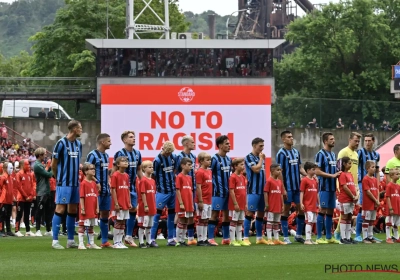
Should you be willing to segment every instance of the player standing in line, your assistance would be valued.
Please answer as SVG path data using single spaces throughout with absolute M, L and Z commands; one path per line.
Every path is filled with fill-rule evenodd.
M 110 135 L 104 133 L 100 133 L 96 138 L 97 148 L 89 153 L 86 158 L 86 162 L 95 165 L 95 180 L 99 183 L 101 187 L 99 191 L 99 195 L 98 200 L 99 200 L 100 222 L 100 230 L 102 241 L 102 247 L 113 247 L 108 241 L 108 220 L 110 212 L 111 206 L 111 193 L 109 183 L 108 169 L 109 163 L 109 156 L 105 151 L 111 147 L 111 142 Z
M 192 178 L 193 194 L 193 199 L 195 202 L 196 186 L 195 170 L 196 164 L 196 157 L 192 152 L 195 148 L 195 143 L 193 137 L 189 135 L 187 135 L 183 137 L 181 142 L 184 149 L 183 151 L 176 155 L 176 174 L 178 174 L 182 171 L 180 163 L 182 158 L 187 157 L 191 159 L 193 163 L 193 167 L 189 174 Z M 189 223 L 187 227 L 188 241 L 188 245 L 195 245 L 198 243 L 197 242 L 194 238 L 194 225 L 193 223 Z
M 125 226 L 126 222 L 129 218 L 129 211 L 132 207 L 131 202 L 129 180 L 129 175 L 125 171 L 129 165 L 128 158 L 123 156 L 116 158 L 115 165 L 117 169 L 111 176 L 111 187 L 112 205 L 111 209 L 112 213 L 112 216 L 116 218 L 115 225 L 114 223 L 113 238 L 114 244 L 113 248 L 118 249 L 124 249 L 128 248 L 122 243 L 122 239 L 124 234 Z
M 94 164 L 85 164 L 82 169 L 83 174 L 85 175 L 85 179 L 81 182 L 80 187 L 80 204 L 79 227 L 78 234 L 79 240 L 79 244 L 78 249 L 87 250 L 83 242 L 85 230 L 86 229 L 89 239 L 89 249 L 102 249 L 94 243 L 94 234 L 93 227 L 97 225 L 97 216 L 99 213 L 99 209 L 98 190 L 103 188 L 100 184 L 95 181 L 95 177 L 96 169 Z
M 282 179 L 284 187 L 284 196 L 285 202 L 283 215 L 281 219 L 282 230 L 284 235 L 284 242 L 291 245 L 291 242 L 288 236 L 288 217 L 292 201 L 296 204 L 296 209 L 298 213 L 296 220 L 297 227 L 296 232 L 295 241 L 302 243 L 306 240 L 302 237 L 302 232 L 304 228 L 305 218 L 303 210 L 300 207 L 300 174 L 307 176 L 304 170 L 301 166 L 301 159 L 300 154 L 293 146 L 294 144 L 292 132 L 288 131 L 283 131 L 281 134 L 281 138 L 283 142 L 283 147 L 278 152 L 275 159 L 282 169 Z
M 340 194 L 339 192 L 338 202 L 340 203 L 341 207 L 340 232 L 341 234 L 340 244 L 356 244 L 357 242 L 352 240 L 351 235 L 351 227 L 352 217 L 354 209 L 355 204 L 358 200 L 359 196 L 357 193 L 353 174 L 349 173 L 352 167 L 352 161 L 350 157 L 345 156 L 339 160 L 339 165 L 340 163 L 342 173 L 340 175 L 338 179 Z
M 134 131 L 124 131 L 121 135 L 121 139 L 125 146 L 114 155 L 114 160 L 121 156 L 128 157 L 128 168 L 125 170 L 129 177 L 130 197 L 132 208 L 129 209 L 129 218 L 126 223 L 126 230 L 125 243 L 132 247 L 137 247 L 132 236 L 135 225 L 137 208 L 137 198 L 136 181 L 136 177 L 142 178 L 142 171 L 141 169 L 142 159 L 140 151 L 139 151 L 134 148 L 135 144 L 135 135 Z
M 189 246 L 185 242 L 185 238 L 188 224 L 193 222 L 194 213 L 193 194 L 192 178 L 188 174 L 193 168 L 193 164 L 190 158 L 184 157 L 186 158 L 182 158 L 181 163 L 180 162 L 182 172 L 177 175 L 176 180 L 176 191 L 175 212 L 177 212 L 179 220 L 176 231 L 176 235 L 177 241 L 176 246 Z
M 342 149 L 338 154 L 337 160 L 338 159 L 339 160 L 343 158 L 344 157 L 348 157 L 351 159 L 352 163 L 350 171 L 353 177 L 353 182 L 358 182 L 358 163 L 359 165 L 358 159 L 359 161 L 357 150 L 360 142 L 361 136 L 362 135 L 356 132 L 351 132 L 349 138 L 348 142 L 348 146 Z M 339 219 L 338 226 L 336 230 L 335 231 L 335 239 L 339 241 L 341 239 L 340 236 L 340 217 Z M 358 197 L 360 193 L 360 191 L 358 187 L 356 187 L 357 198 Z
M 244 238 L 243 242 L 250 245 L 249 236 L 250 227 L 253 216 L 257 212 L 255 224 L 257 239 L 256 244 L 267 244 L 267 241 L 262 237 L 264 212 L 265 204 L 263 194 L 263 189 L 266 183 L 265 166 L 265 156 L 262 152 L 264 148 L 264 140 L 260 138 L 256 138 L 252 140 L 252 152 L 245 157 L 246 171 L 248 181 L 247 186 L 247 201 L 248 205 L 244 223 Z
M 378 181 L 378 187 L 379 185 L 379 165 L 380 157 L 379 153 L 373 150 L 375 139 L 374 135 L 371 133 L 367 133 L 369 134 L 364 135 L 364 147 L 358 150 L 359 163 L 358 166 L 358 186 L 360 190 L 360 198 L 358 204 L 363 205 L 363 191 L 362 182 L 363 178 L 367 175 L 366 162 L 369 161 L 373 161 L 375 164 L 375 176 Z M 355 241 L 362 242 L 363 238 L 361 237 L 362 227 L 363 222 L 362 213 L 363 207 L 360 207 L 359 213 L 358 213 L 356 221 L 356 234 Z
M 398 226 L 400 226 L 400 185 L 397 183 L 400 178 L 400 172 L 398 168 L 394 168 L 389 170 L 389 175 L 391 179 L 387 185 L 385 194 L 386 202 L 387 213 L 386 220 L 386 243 L 392 244 L 394 243 L 391 237 L 391 231 L 393 226 L 394 239 L 396 239 L 395 243 L 400 243 L 398 231 Z
M 287 243 L 279 240 L 279 232 L 280 228 L 281 214 L 284 210 L 284 203 L 283 192 L 284 190 L 282 181 L 279 179 L 282 175 L 282 170 L 279 164 L 271 164 L 270 171 L 271 177 L 267 179 L 266 184 L 264 188 L 265 212 L 265 216 L 267 220 L 267 245 L 286 245 Z M 274 241 L 272 241 L 272 230 L 274 233 Z
M 334 209 L 336 208 L 336 178 L 340 175 L 341 171 L 337 172 L 336 159 L 336 155 L 332 150 L 335 145 L 335 139 L 332 133 L 328 132 L 322 134 L 322 140 L 324 147 L 315 155 L 316 169 L 316 174 L 318 177 L 319 195 L 321 210 L 318 214 L 316 228 L 317 226 L 317 238 L 316 242 L 319 244 L 336 243 L 340 243 L 334 238 L 332 238 L 332 229 Z M 325 229 L 326 239 L 322 239 L 322 231 L 325 224 Z
M 168 210 L 167 224 L 168 238 L 167 246 L 175 246 L 176 242 L 173 238 L 175 211 L 175 198 L 176 194 L 175 189 L 175 180 L 174 171 L 176 159 L 175 155 L 173 153 L 175 149 L 174 144 L 167 140 L 163 145 L 161 153 L 154 158 L 153 164 L 154 174 L 157 188 L 156 199 L 157 214 L 154 217 L 154 222 L 151 231 L 151 240 L 150 247 L 157 247 L 156 238 L 160 217 L 165 206 L 167 206 Z
M 138 233 L 139 237 L 139 248 L 146 248 L 150 247 L 150 242 L 151 238 L 150 234 L 151 228 L 153 225 L 154 216 L 157 212 L 155 199 L 156 193 L 156 186 L 155 182 L 151 177 L 153 173 L 153 163 L 150 161 L 145 161 L 141 164 L 143 176 L 139 184 L 138 208 L 138 221 L 139 229 Z M 144 243 L 144 235 L 146 238 L 147 244 Z
M 304 243 L 306 245 L 315 245 L 319 243 L 313 241 L 311 238 L 312 229 L 317 220 L 317 213 L 320 208 L 320 201 L 318 193 L 318 183 L 315 177 L 316 172 L 315 169 L 317 167 L 316 164 L 307 161 L 304 165 L 305 172 L 307 173 L 307 176 L 302 178 L 300 188 L 300 204 L 301 208 L 305 213 L 307 218 L 306 229 L 306 239 Z
M 229 214 L 231 220 L 230 225 L 230 245 L 235 246 L 241 246 L 242 244 L 245 246 L 251 245 L 242 241 L 242 227 L 244 219 L 246 206 L 246 199 L 247 201 L 245 178 L 242 174 L 245 168 L 243 158 L 237 158 L 233 160 L 232 165 L 234 173 L 230 176 L 229 181 L 229 200 L 228 204 Z
M 400 169 L 400 144 L 397 144 L 393 147 L 394 157 L 390 159 L 387 163 L 385 168 L 386 180 L 387 183 L 392 181 L 389 173 L 390 169 L 396 169 L 394 168 Z M 400 180 L 396 183 L 400 184 Z
M 197 241 L 197 246 L 208 246 L 207 233 L 208 225 L 208 221 L 211 217 L 211 212 L 212 180 L 212 173 L 209 168 L 211 165 L 211 156 L 205 152 L 201 152 L 198 156 L 200 167 L 196 173 L 196 182 L 197 186 L 196 190 L 197 194 L 195 199 L 196 203 L 196 207 L 198 222 L 196 229 L 198 242 Z
M 223 211 L 222 230 L 223 228 L 223 238 L 222 245 L 230 245 L 229 234 L 229 224 L 230 226 L 228 204 L 229 192 L 229 179 L 231 172 L 231 159 L 226 155 L 230 150 L 230 143 L 229 138 L 225 135 L 221 135 L 216 140 L 216 145 L 219 149 L 218 153 L 213 156 L 211 161 L 212 181 L 213 186 L 212 203 L 212 211 L 211 218 L 208 225 L 209 245 L 214 246 L 219 245 L 214 241 L 215 228 L 218 224 L 218 222 L 220 211 Z
M 3 236 L 16 236 L 11 230 L 11 226 L 10 219 L 12 210 L 12 206 L 14 198 L 13 191 L 13 182 L 11 178 L 11 175 L 14 169 L 12 163 L 5 162 L 3 165 L 3 169 L 4 171 L 0 178 L 0 192 L 1 218 L 3 223 L 3 227 L 2 232 L 6 227 L 6 234 L 3 233 Z
M 367 160 L 365 164 L 365 169 L 367 172 L 362 181 L 362 190 L 364 198 L 362 204 L 363 214 L 362 216 L 366 218 L 362 225 L 363 237 L 363 243 L 380 243 L 380 241 L 376 241 L 373 237 L 373 231 L 374 223 L 376 219 L 377 209 L 380 205 L 379 196 L 379 184 L 378 180 L 375 176 L 378 169 L 376 169 L 375 161 L 371 160 Z
M 62 217 L 65 211 L 67 211 L 67 216 L 66 220 L 68 240 L 67 243 L 67 248 L 77 248 L 78 246 L 74 240 L 75 228 L 75 221 L 77 214 L 79 199 L 79 171 L 80 159 L 82 155 L 82 144 L 77 138 L 81 136 L 82 132 L 82 127 L 80 121 L 73 120 L 68 123 L 69 133 L 58 141 L 54 148 L 52 160 L 52 171 L 57 181 L 56 198 L 56 209 L 53 218 L 52 224 L 53 238 L 52 247 L 55 249 L 63 249 L 65 248 L 58 243 L 58 238 Z

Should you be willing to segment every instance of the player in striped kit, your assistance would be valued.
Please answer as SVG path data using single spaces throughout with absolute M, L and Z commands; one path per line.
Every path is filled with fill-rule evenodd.
M 317 219 L 317 238 L 316 242 L 319 244 L 336 243 L 340 243 L 334 238 L 332 238 L 332 233 L 333 213 L 336 206 L 336 178 L 340 175 L 341 171 L 337 172 L 337 166 L 336 155 L 332 150 L 335 145 L 335 139 L 333 133 L 327 132 L 322 134 L 322 140 L 324 147 L 315 155 L 315 161 L 317 166 L 316 171 L 318 178 L 319 196 L 320 200 L 321 210 L 318 214 Z M 322 230 L 325 224 L 325 231 L 326 239 L 322 239 Z
M 192 152 L 195 148 L 195 143 L 193 137 L 189 135 L 187 135 L 182 138 L 181 142 L 184 149 L 183 151 L 176 155 L 176 165 L 175 169 L 177 174 L 181 173 L 182 169 L 180 164 L 182 159 L 186 157 L 191 159 L 193 164 L 192 166 L 192 170 L 190 171 L 188 175 L 192 177 L 193 195 L 193 203 L 194 203 L 196 191 L 196 182 L 195 173 L 196 161 L 196 157 Z M 198 243 L 197 242 L 194 238 L 194 223 L 191 223 L 187 225 L 188 242 L 188 245 L 195 245 Z
M 154 174 L 157 188 L 156 199 L 157 214 L 154 217 L 154 222 L 151 231 L 151 239 L 150 247 L 159 247 L 155 240 L 161 214 L 166 205 L 168 209 L 167 225 L 168 237 L 168 246 L 175 246 L 176 242 L 173 237 L 175 212 L 175 199 L 176 195 L 175 184 L 175 177 L 174 173 L 176 157 L 173 153 L 175 149 L 174 144 L 167 140 L 163 145 L 161 153 L 154 158 L 153 164 Z
M 114 155 L 114 159 L 121 157 L 128 157 L 128 167 L 125 171 L 128 175 L 130 180 L 129 182 L 131 203 L 132 207 L 129 211 L 129 218 L 126 222 L 126 230 L 125 243 L 132 247 L 137 247 L 132 236 L 133 230 L 135 225 L 137 208 L 137 201 L 136 176 L 140 179 L 142 178 L 142 171 L 141 169 L 142 159 L 140 151 L 139 151 L 134 148 L 135 142 L 135 135 L 134 131 L 124 131 L 121 135 L 121 139 L 124 143 L 124 147 Z
M 100 215 L 100 229 L 102 241 L 102 247 L 109 247 L 113 246 L 108 242 L 108 218 L 110 213 L 111 205 L 111 193 L 110 189 L 108 172 L 109 158 L 108 154 L 105 152 L 111 147 L 111 143 L 110 134 L 102 133 L 97 136 L 96 141 L 97 145 L 97 149 L 92 151 L 87 155 L 86 162 L 95 165 L 95 181 L 100 184 L 101 188 L 99 191 L 99 195 L 98 199 Z
M 77 139 L 82 133 L 82 127 L 80 122 L 73 120 L 68 123 L 68 127 L 69 133 L 58 141 L 54 148 L 52 160 L 52 171 L 57 181 L 56 198 L 56 207 L 52 222 L 53 240 L 52 247 L 55 249 L 64 249 L 64 247 L 59 244 L 58 237 L 63 214 L 67 210 L 67 217 L 66 222 L 68 239 L 67 244 L 67 248 L 77 248 L 78 246 L 74 240 L 75 226 L 79 201 L 79 171 L 80 159 L 82 155 L 82 143 Z
M 229 178 L 231 174 L 231 159 L 226 155 L 230 150 L 230 143 L 229 138 L 225 135 L 221 135 L 216 140 L 216 145 L 220 151 L 212 157 L 211 165 L 213 189 L 212 198 L 212 214 L 208 225 L 209 245 L 214 246 L 219 245 L 215 242 L 214 237 L 215 228 L 217 225 L 220 211 L 223 211 L 223 222 L 222 220 L 223 238 L 222 245 L 230 245 L 229 234 L 229 225 L 230 227 L 228 206 L 229 192 Z
M 358 203 L 361 206 L 362 206 L 363 202 L 362 179 L 367 175 L 366 162 L 369 161 L 374 161 L 376 170 L 375 176 L 378 180 L 378 187 L 380 178 L 379 173 L 379 166 L 380 156 L 378 152 L 374 151 L 373 146 L 374 146 L 375 138 L 372 133 L 364 134 L 364 147 L 357 151 L 359 160 L 358 169 L 358 184 L 360 192 L 360 195 Z M 356 219 L 356 236 L 354 240 L 360 242 L 364 241 L 361 235 L 362 231 L 363 218 L 362 215 L 362 207 L 360 209 Z
M 285 190 L 284 193 L 284 211 L 281 220 L 281 224 L 285 243 L 290 244 L 291 242 L 288 236 L 288 219 L 291 203 L 295 202 L 298 213 L 296 220 L 297 227 L 295 241 L 304 243 L 304 239 L 302 236 L 302 232 L 304 228 L 305 220 L 305 216 L 303 211 L 300 207 L 300 174 L 307 177 L 307 174 L 301 166 L 301 159 L 300 154 L 293 146 L 293 134 L 289 131 L 283 131 L 281 134 L 281 138 L 284 146 L 278 152 L 275 159 L 282 169 L 282 179 Z
M 248 245 L 250 245 L 249 236 L 249 232 L 252 218 L 257 210 L 257 214 L 255 223 L 257 238 L 256 244 L 267 244 L 267 241 L 262 237 L 263 229 L 262 230 L 265 205 L 263 190 L 266 183 L 265 166 L 265 156 L 262 152 L 264 148 L 264 140 L 260 138 L 256 138 L 252 140 L 252 152 L 245 157 L 245 164 L 247 177 L 248 181 L 247 186 L 247 210 L 244 222 L 244 238 L 243 242 Z

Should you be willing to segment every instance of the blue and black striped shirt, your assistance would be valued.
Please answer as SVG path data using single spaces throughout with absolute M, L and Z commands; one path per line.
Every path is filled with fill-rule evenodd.
M 259 156 L 255 156 L 254 154 L 250 153 L 245 157 L 245 161 L 246 171 L 248 181 L 247 188 L 247 194 L 256 194 L 260 195 L 263 194 L 263 190 L 266 183 L 265 168 L 265 162 L 262 163 L 262 165 L 261 169 L 259 173 L 253 172 L 252 167 L 257 165 L 258 164 L 260 160 Z
M 334 152 L 328 151 L 322 149 L 316 154 L 315 158 L 315 162 L 322 172 L 324 172 L 328 174 L 335 174 L 337 171 L 337 165 L 336 156 Z M 335 192 L 336 190 L 336 179 L 334 178 L 327 178 L 320 176 L 318 176 L 319 191 L 324 191 Z
M 53 158 L 58 159 L 57 170 L 57 186 L 62 186 L 79 187 L 79 169 L 80 161 L 82 154 L 82 143 L 78 140 L 71 142 L 65 137 L 62 137 L 56 144 L 53 151 Z
M 287 191 L 299 191 L 300 187 L 300 171 L 301 159 L 300 154 L 294 147 L 290 150 L 284 149 L 286 148 L 281 148 L 278 152 L 276 156 L 276 162 L 281 165 L 282 171 L 283 183 Z
M 156 156 L 153 162 L 153 166 L 156 184 L 157 190 L 158 193 L 169 194 L 175 192 L 175 176 L 174 172 L 176 160 L 176 156 L 172 154 L 168 157 L 164 157 L 161 153 L 157 156 Z
M 193 153 L 187 154 L 183 151 L 182 152 L 176 155 L 176 165 L 175 169 L 177 174 L 181 173 L 182 171 L 180 164 L 182 158 L 187 157 L 191 159 L 193 163 L 192 168 L 188 175 L 192 177 L 192 185 L 195 192 L 196 188 L 195 171 L 196 161 L 196 157 Z
M 362 148 L 357 151 L 359 159 L 358 168 L 358 182 L 361 183 L 363 179 L 367 174 L 367 170 L 365 169 L 365 165 L 367 161 L 374 161 L 376 165 L 376 167 L 379 167 L 380 155 L 379 153 L 373 150 L 372 152 L 368 151 L 364 148 Z
M 140 166 L 142 163 L 142 159 L 140 151 L 137 150 L 133 148 L 132 151 L 129 151 L 124 148 L 123 148 L 114 155 L 114 159 L 115 161 L 118 157 L 123 156 L 128 158 L 128 167 L 125 172 L 129 175 L 130 181 L 130 191 L 132 194 L 136 193 L 136 183 L 137 171 Z
M 101 186 L 101 189 L 99 193 L 99 196 L 110 196 L 110 188 L 108 179 L 108 175 L 109 157 L 107 153 L 103 153 L 97 150 L 92 150 L 87 156 L 86 162 L 94 165 L 95 167 L 95 176 Z
M 215 154 L 212 158 L 211 162 L 212 180 L 213 191 L 212 194 L 213 197 L 221 197 L 225 198 L 229 196 L 229 180 L 231 173 L 231 159 L 227 156 L 223 157 L 217 154 Z

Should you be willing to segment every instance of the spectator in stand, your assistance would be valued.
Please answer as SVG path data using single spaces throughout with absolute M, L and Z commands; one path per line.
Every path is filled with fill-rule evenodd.
M 27 150 L 32 148 L 31 138 L 25 138 L 23 141 L 23 148 Z
M 55 112 L 54 112 L 52 107 L 51 106 L 47 115 L 47 118 L 50 119 L 56 119 L 56 115 Z
M 338 122 L 336 125 L 336 129 L 344 129 L 345 126 L 344 125 L 342 122 L 342 119 L 340 118 L 339 117 Z
M 3 121 L 1 128 L 0 127 L 1 142 L 7 141 L 8 136 L 7 127 L 6 127 L 4 122 Z
M 307 124 L 307 127 L 310 128 L 319 128 L 319 126 L 316 120 L 316 118 L 313 118 L 313 120 Z
M 386 124 L 387 131 L 391 131 L 394 129 L 390 126 L 390 122 L 388 120 Z
M 385 119 L 380 127 L 380 130 L 385 131 L 389 130 L 387 128 L 387 121 L 386 123 Z
M 17 150 L 16 152 L 15 146 L 13 143 L 12 146 L 7 150 L 7 154 L 9 155 L 16 154 Z
M 39 113 L 38 112 L 38 117 L 41 118 L 45 119 L 46 117 L 46 113 L 43 107 Z
M 35 162 L 36 162 L 36 158 L 33 152 L 31 151 L 29 151 L 29 157 L 28 159 L 31 165 L 32 170 L 33 170 Z
M 371 124 L 371 129 L 369 130 L 373 131 L 377 131 L 377 130 L 374 125 L 375 124 Z
M 362 128 L 361 126 L 361 130 L 365 131 L 369 131 L 370 129 L 366 122 L 364 122 Z
M 24 159 L 29 160 L 29 151 L 28 150 L 24 150 L 22 156 L 21 154 L 21 159 Z
M 357 123 L 357 120 L 353 120 L 353 122 L 350 126 L 350 130 L 354 131 L 355 130 L 359 130 L 359 127 Z

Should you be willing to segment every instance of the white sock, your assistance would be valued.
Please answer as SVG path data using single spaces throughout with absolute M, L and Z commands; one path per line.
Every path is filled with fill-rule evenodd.
M 397 226 L 395 226 L 393 227 L 394 237 L 397 239 L 399 239 L 399 235 Z
M 203 233 L 203 241 L 207 241 L 208 228 L 208 224 L 207 226 L 204 226 Z
M 311 240 L 312 225 L 308 224 L 306 224 L 306 240 Z
M 374 226 L 370 225 L 368 227 L 368 238 L 373 238 L 373 227 Z
M 151 235 L 150 237 L 151 233 L 151 229 L 150 228 L 146 228 L 145 230 L 146 240 L 147 243 L 150 243 Z
M 229 229 L 230 229 L 229 234 L 230 232 L 230 238 L 231 242 L 234 242 L 235 241 L 236 227 L 237 226 L 230 226 Z
M 197 237 L 198 241 L 202 241 L 203 239 L 204 226 L 198 226 L 200 225 L 196 226 Z
M 238 225 L 236 228 L 236 233 L 237 241 L 242 241 L 242 231 L 243 227 L 242 225 Z
M 177 226 L 176 229 L 176 237 L 178 242 L 183 242 L 182 239 L 184 238 L 183 235 L 183 229 L 182 229 Z
M 145 232 L 144 228 L 139 228 L 138 234 L 139 236 L 139 243 L 142 244 L 144 243 L 144 230 Z
M 340 229 L 341 237 L 342 239 L 346 239 L 346 230 L 347 224 L 341 223 L 340 224 Z
M 389 239 L 391 238 L 391 226 L 386 225 L 386 230 L 385 228 L 386 234 L 386 238 Z
M 94 244 L 94 234 L 92 233 L 87 235 L 89 235 L 89 242 L 90 244 Z
M 349 224 L 346 224 L 346 238 L 349 240 L 351 237 L 352 229 L 351 224 L 347 223 Z
M 271 223 L 267 222 L 267 228 L 266 226 L 267 232 L 267 236 L 268 240 L 271 240 L 272 238 L 272 231 L 273 225 Z
M 118 243 L 119 233 L 119 229 L 115 229 L 114 227 L 113 232 L 113 240 L 114 244 Z
M 274 238 L 275 240 L 279 240 L 279 223 L 278 225 L 276 224 L 274 225 L 273 226 L 273 227 L 277 227 L 273 229 L 274 234 Z
M 83 242 L 84 238 L 84 233 L 78 233 L 78 236 L 79 244 L 83 244 L 84 240 Z
M 368 237 L 368 228 L 369 224 L 367 223 L 362 223 L 362 227 L 363 239 L 369 238 Z
M 180 242 L 185 242 L 186 232 L 187 234 L 187 228 L 185 228 L 184 230 L 183 228 L 182 235 L 182 239 L 181 237 L 182 241 Z
M 124 230 L 120 229 L 120 233 L 119 242 L 121 242 L 122 243 L 124 235 Z

